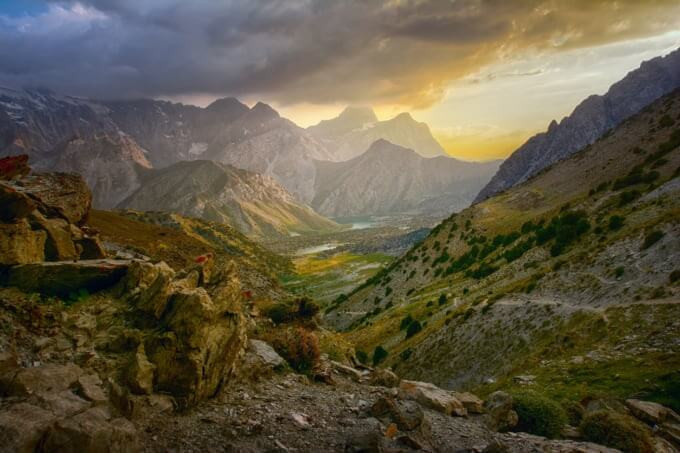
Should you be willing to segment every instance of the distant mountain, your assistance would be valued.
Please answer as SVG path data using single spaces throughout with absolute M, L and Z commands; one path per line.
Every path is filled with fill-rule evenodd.
M 660 97 L 680 87 L 680 48 L 664 57 L 658 57 L 642 63 L 639 68 L 629 73 L 620 81 L 611 86 L 604 96 L 594 95 L 589 97 L 576 107 L 572 114 L 558 123 L 553 120 L 546 132 L 535 135 L 513 153 L 501 166 L 498 172 L 474 200 L 478 202 L 526 180 L 548 166 L 574 153 L 583 147 L 594 142 L 610 130 Z
M 317 214 L 309 207 L 299 203 L 290 193 L 270 177 L 239 169 L 232 166 L 204 160 L 178 162 L 163 169 L 150 171 L 140 188 L 120 203 L 118 207 L 147 211 L 165 211 L 225 223 L 250 236 L 290 235 L 292 233 L 302 233 L 311 231 L 337 228 L 337 224 Z
M 374 142 L 365 153 L 346 162 L 316 162 L 317 172 L 314 198 L 310 204 L 319 212 L 330 217 L 416 212 L 447 214 L 467 207 L 477 192 L 488 181 L 498 168 L 500 162 L 480 163 L 465 162 L 446 157 L 423 158 L 414 151 L 381 139 Z
M 446 156 L 445 151 L 432 135 L 427 124 L 415 121 L 409 113 L 402 113 L 387 121 L 379 121 L 372 109 L 359 107 L 348 107 L 336 118 L 322 121 L 318 124 L 307 129 L 310 133 L 325 145 L 332 154 L 332 160 L 341 161 L 348 160 L 362 154 L 375 140 L 384 139 L 396 144 L 413 150 L 424 157 Z
M 141 175 L 152 167 L 143 151 L 134 140 L 125 134 L 114 134 L 98 133 L 93 135 L 78 137 L 68 140 L 57 146 L 53 153 L 53 158 L 41 162 L 35 169 L 49 169 L 56 171 L 77 173 L 83 176 L 93 194 L 93 205 L 97 207 L 113 207 L 141 186 Z
M 148 157 L 154 167 L 161 168 L 182 160 L 199 159 L 220 131 L 237 119 L 249 112 L 249 108 L 234 98 L 217 99 L 205 109 L 189 105 L 147 99 L 130 101 L 116 101 L 103 103 L 109 110 L 109 116 L 121 130 L 133 137 L 148 153 Z
M 267 104 L 258 103 L 250 110 L 221 131 L 210 144 L 204 158 L 232 165 L 273 177 L 305 203 L 313 199 L 314 191 L 315 171 L 314 160 L 323 160 L 332 158 L 327 149 L 306 131 L 280 115 Z

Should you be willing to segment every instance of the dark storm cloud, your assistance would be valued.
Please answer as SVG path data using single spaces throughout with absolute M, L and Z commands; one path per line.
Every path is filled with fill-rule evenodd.
M 223 1 L 212 0 L 87 0 L 79 1 L 50 1 L 48 13 L 33 17 L 0 17 L 0 84 L 45 86 L 66 93 L 95 97 L 171 96 L 198 93 L 243 96 L 261 96 L 279 102 L 388 102 L 424 107 L 441 97 L 448 82 L 512 51 L 532 49 L 553 51 L 653 34 L 677 26 L 678 7 L 675 1 L 515 1 L 485 0 L 342 1 L 320 0 L 286 1 L 263 0 Z

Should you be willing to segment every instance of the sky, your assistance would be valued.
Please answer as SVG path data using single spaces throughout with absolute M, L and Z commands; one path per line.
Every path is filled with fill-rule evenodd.
M 204 105 L 219 97 L 234 96 L 251 105 L 262 99 L 303 127 L 337 115 L 348 104 L 372 105 L 381 120 L 409 110 L 417 120 L 426 122 L 450 155 L 470 160 L 504 158 L 532 134 L 545 129 L 551 120 L 564 118 L 587 95 L 604 93 L 611 84 L 644 61 L 680 47 L 680 0 L 295 0 L 0 0 L 0 85 L 12 87 L 42 87 L 70 95 L 104 99 L 151 97 Z

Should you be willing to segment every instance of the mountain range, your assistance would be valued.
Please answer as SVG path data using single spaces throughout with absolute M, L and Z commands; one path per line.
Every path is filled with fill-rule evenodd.
M 423 212 L 441 216 L 468 205 L 480 187 L 489 180 L 497 164 L 466 163 L 447 157 L 424 123 L 417 123 L 407 112 L 387 121 L 378 121 L 372 109 L 349 107 L 337 117 L 304 130 L 282 116 L 269 105 L 259 102 L 251 108 L 233 98 L 218 99 L 204 108 L 165 101 L 145 99 L 135 100 L 96 101 L 55 94 L 45 90 L 20 90 L 0 89 L 0 154 L 27 154 L 35 169 L 80 173 L 92 189 L 94 206 L 103 209 L 133 205 L 128 197 L 146 185 L 134 198 L 134 206 L 151 209 L 156 205 L 213 219 L 230 220 L 246 234 L 282 233 L 284 226 L 294 233 L 312 228 L 328 229 L 334 223 L 311 214 L 310 205 L 324 215 L 341 216 Z M 196 178 L 198 169 L 223 180 L 232 177 L 236 179 L 212 188 L 182 186 L 190 192 L 175 195 L 172 200 L 155 199 L 161 181 Z M 194 166 L 174 164 L 196 160 L 208 160 L 227 165 L 208 167 L 206 163 Z M 270 178 L 238 177 L 235 168 L 247 170 Z M 277 206 L 272 215 L 265 215 L 261 208 Z M 201 199 L 200 206 L 188 207 L 187 200 Z M 173 167 L 172 171 L 159 176 L 158 169 Z
M 344 109 L 338 117 L 323 121 L 307 129 L 311 134 L 327 147 L 332 156 L 332 160 L 339 161 L 345 161 L 358 156 L 368 149 L 376 140 L 383 139 L 412 150 L 424 157 L 446 156 L 445 151 L 432 135 L 427 124 L 415 121 L 409 113 L 402 113 L 389 120 L 379 121 L 373 110 L 369 107 L 350 107 Z
M 332 217 L 344 217 L 396 213 L 430 213 L 455 212 L 468 206 L 476 194 L 497 170 L 500 162 L 472 163 L 442 156 L 429 158 L 423 157 L 411 149 L 396 145 L 384 139 L 379 139 L 372 144 L 366 152 L 345 162 L 316 161 L 317 173 L 315 192 L 311 205 L 317 212 Z
M 148 172 L 140 188 L 119 203 L 118 208 L 146 211 L 162 211 L 179 213 L 184 215 L 227 224 L 250 236 L 266 237 L 287 236 L 292 233 L 298 234 L 307 232 L 337 229 L 338 225 L 314 212 L 311 208 L 298 202 L 290 193 L 270 177 L 207 160 L 179 162 L 168 167 Z
M 669 54 L 643 62 L 639 68 L 630 72 L 620 81 L 612 85 L 605 95 L 592 95 L 580 103 L 569 116 L 558 122 L 553 120 L 546 131 L 532 137 L 503 162 L 498 172 L 476 197 L 475 201 L 478 202 L 526 180 L 552 164 L 576 152 L 585 146 L 592 143 L 658 98 L 680 87 L 680 48 Z

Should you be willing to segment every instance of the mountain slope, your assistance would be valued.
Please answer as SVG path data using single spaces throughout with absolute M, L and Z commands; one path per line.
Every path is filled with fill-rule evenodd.
M 680 244 L 680 90 L 654 102 L 604 138 L 548 168 L 523 183 L 450 217 L 433 230 L 430 236 L 348 297 L 340 298 L 327 309 L 326 320 L 347 330 L 365 352 L 381 344 L 389 353 L 386 363 L 409 378 L 429 380 L 450 388 L 475 388 L 485 383 L 512 385 L 514 375 L 538 374 L 541 388 L 557 397 L 577 400 L 591 396 L 587 389 L 597 387 L 599 396 L 646 395 L 680 408 L 680 399 L 670 389 L 680 381 L 680 344 L 666 340 L 677 333 L 680 310 L 680 289 L 678 283 Z
M 324 160 L 330 157 L 326 149 L 307 132 L 290 121 L 281 117 L 276 111 L 266 104 L 258 103 L 248 112 L 219 133 L 215 139 L 209 146 L 204 158 L 231 165 L 273 177 L 288 190 L 304 202 L 309 202 L 313 196 L 315 176 L 314 160 Z
M 444 214 L 459 210 L 469 205 L 477 191 L 488 181 L 498 167 L 498 163 L 469 163 L 446 157 L 424 158 L 413 151 L 381 139 L 374 142 L 365 153 L 346 162 L 317 162 L 315 196 L 311 203 L 316 211 L 328 216 L 336 217 L 413 212 Z
M 535 135 L 513 153 L 501 166 L 498 172 L 488 184 L 478 195 L 475 201 L 480 201 L 526 180 L 551 164 L 568 156 L 601 137 L 608 131 L 642 109 L 656 99 L 680 87 L 680 48 L 664 57 L 658 57 L 642 63 L 639 68 L 631 72 L 620 81 L 611 86 L 604 96 L 592 95 L 576 107 L 572 114 L 562 120 L 559 124 L 553 120 L 546 132 Z
M 149 170 L 151 166 L 143 150 L 129 136 L 122 134 L 111 135 L 103 133 L 98 134 L 75 138 L 66 141 L 52 150 L 53 158 L 41 161 L 36 165 L 37 169 L 76 173 L 82 175 L 93 193 L 93 206 L 97 208 L 112 208 L 141 186 L 141 176 L 145 170 Z
M 445 151 L 432 135 L 428 126 L 424 123 L 417 122 L 407 113 L 402 113 L 387 121 L 379 121 L 371 108 L 347 107 L 337 118 L 322 121 L 318 124 L 307 129 L 311 134 L 322 142 L 331 151 L 334 161 L 345 161 L 358 156 L 367 150 L 371 144 L 377 140 L 382 139 L 415 151 L 423 157 L 446 156 Z
M 308 207 L 297 202 L 291 194 L 269 177 L 210 161 L 188 161 L 178 163 L 166 168 L 151 172 L 140 188 L 120 203 L 119 207 L 147 211 L 167 211 L 229 224 L 245 234 L 254 236 L 285 235 L 307 232 L 311 230 L 332 229 L 338 226 L 333 222 L 317 214 Z

